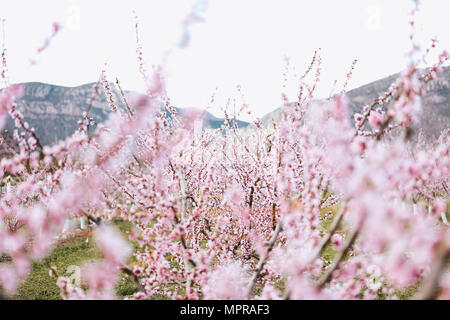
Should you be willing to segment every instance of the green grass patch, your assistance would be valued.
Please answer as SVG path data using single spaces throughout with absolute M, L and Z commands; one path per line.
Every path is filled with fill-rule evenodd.
M 80 267 L 85 263 L 97 259 L 101 259 L 101 255 L 96 248 L 92 236 L 92 232 L 87 230 L 83 231 L 79 230 L 66 238 L 60 240 L 50 255 L 42 260 L 32 264 L 32 270 L 27 279 L 20 284 L 17 293 L 13 296 L 8 297 L 8 299 L 19 300 L 57 300 L 61 299 L 60 290 L 56 284 L 57 276 L 50 277 L 49 270 L 51 266 L 55 266 L 57 270 L 58 276 L 65 276 L 70 277 L 71 273 L 70 266 L 75 266 Z M 121 298 L 133 295 L 137 290 L 137 286 L 127 274 L 121 273 L 119 282 L 116 287 L 116 294 Z M 114 222 L 125 237 L 130 231 L 133 225 L 129 222 L 116 220 Z M 10 259 L 4 256 L 0 258 L 0 263 L 8 263 Z M 132 246 L 137 247 L 136 242 Z
M 66 272 L 70 265 L 80 266 L 85 262 L 101 258 L 94 245 L 90 233 L 84 232 L 60 241 L 50 255 L 40 262 L 33 263 L 32 267 L 32 271 L 28 278 L 20 285 L 17 294 L 8 298 L 19 300 L 54 300 L 61 299 L 60 290 L 56 284 L 56 277 L 50 277 L 49 270 L 51 266 L 55 266 L 59 276 L 71 276 Z

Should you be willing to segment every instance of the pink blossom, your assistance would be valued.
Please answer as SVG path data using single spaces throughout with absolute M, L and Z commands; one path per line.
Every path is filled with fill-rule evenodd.
M 376 111 L 374 111 L 370 113 L 368 120 L 370 125 L 375 129 L 379 128 L 379 127 L 383 120 L 383 115 Z
M 94 235 L 95 240 L 97 245 L 107 261 L 119 264 L 124 263 L 131 253 L 131 245 L 127 241 L 123 239 L 119 231 L 114 228 L 110 226 L 102 226 L 97 229 Z
M 237 263 L 233 262 L 221 266 L 211 274 L 205 288 L 204 294 L 206 299 L 234 300 L 245 299 L 245 290 L 248 280 L 244 269 Z
M 335 250 L 338 250 L 342 248 L 343 244 L 343 237 L 339 234 L 335 233 L 332 237 L 331 240 L 333 244 Z

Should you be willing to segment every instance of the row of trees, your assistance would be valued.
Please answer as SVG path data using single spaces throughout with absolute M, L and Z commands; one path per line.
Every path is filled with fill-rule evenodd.
M 284 105 L 281 120 L 268 127 L 257 120 L 245 131 L 236 128 L 236 115 L 225 114 L 226 122 L 220 129 L 195 131 L 192 124 L 203 115 L 193 112 L 182 119 L 171 106 L 164 85 L 164 63 L 148 72 L 142 59 L 142 47 L 138 41 L 139 68 L 147 85 L 147 94 L 129 102 L 123 95 L 126 109 L 117 107 L 104 71 L 97 87 L 103 84 L 112 111 L 108 120 L 92 131 L 88 108 L 80 122 L 80 129 L 67 139 L 51 146 L 43 146 L 15 106 L 15 99 L 20 97 L 20 87 L 8 83 L 6 52 L 2 55 L 2 78 L 6 85 L 0 96 L 0 115 L 15 118 L 17 129 L 14 136 L 19 146 L 17 153 L 0 161 L 0 174 L 18 177 L 15 190 L 0 197 L 0 251 L 10 262 L 0 264 L 0 283 L 6 294 L 14 293 L 19 282 L 29 274 L 32 261 L 44 258 L 52 249 L 67 217 L 87 217 L 95 226 L 94 239 L 104 258 L 85 266 L 82 273 L 86 290 L 76 287 L 65 277 L 57 278 L 62 296 L 68 299 L 111 299 L 116 297 L 114 288 L 121 271 L 132 275 L 139 289 L 133 298 L 146 299 L 160 293 L 174 299 L 315 299 L 396 298 L 397 289 L 421 282 L 418 298 L 450 298 L 450 277 L 444 273 L 450 257 L 450 235 L 446 221 L 450 159 L 450 139 L 447 131 L 431 145 L 411 142 L 411 128 L 421 110 L 420 99 L 449 56 L 444 51 L 431 69 L 418 69 L 419 60 L 431 50 L 420 50 L 411 34 L 410 64 L 386 93 L 367 105 L 352 118 L 344 91 L 325 100 L 314 100 L 315 89 L 320 80 L 320 52 L 316 53 L 299 84 L 298 100 Z M 131 221 L 135 227 L 129 238 L 138 244 L 139 250 L 133 252 L 129 243 L 109 222 L 113 217 Z M 132 253 L 137 261 L 132 266 L 126 265 Z M 186 29 L 195 15 L 194 9 L 186 23 Z

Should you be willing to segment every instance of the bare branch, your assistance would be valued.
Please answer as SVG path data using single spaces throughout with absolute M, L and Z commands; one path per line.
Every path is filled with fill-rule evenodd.
M 279 234 L 282 229 L 282 223 L 283 219 L 280 219 L 273 233 L 272 237 L 267 245 L 267 252 L 266 256 L 262 259 L 260 259 L 252 278 L 247 289 L 247 296 L 250 297 L 252 293 L 257 280 L 259 277 L 263 268 L 265 265 L 269 257 L 269 255 L 273 248 L 277 238 Z

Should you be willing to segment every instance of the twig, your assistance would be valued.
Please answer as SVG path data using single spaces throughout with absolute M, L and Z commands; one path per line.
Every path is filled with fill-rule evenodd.
M 133 281 L 137 286 L 139 291 L 144 292 L 145 292 L 145 288 L 144 287 L 140 282 L 137 276 L 130 268 L 126 266 L 122 266 L 120 269 L 125 273 L 131 277 Z
M 260 259 L 252 278 L 247 288 L 247 297 L 250 297 L 256 284 L 256 282 L 260 275 L 262 270 L 266 263 L 268 259 L 269 255 L 273 248 L 277 238 L 279 234 L 282 229 L 282 223 L 283 219 L 280 219 L 268 244 L 267 245 L 267 252 L 266 256 L 262 259 Z
M 345 202 L 340 208 L 334 220 L 326 237 L 322 239 L 322 240 L 318 247 L 315 255 L 313 260 L 317 259 L 321 254 L 326 246 L 327 246 L 331 239 L 331 238 L 336 231 L 342 220 L 345 212 L 346 210 L 347 205 Z
M 185 213 L 186 209 L 186 184 L 182 170 L 178 171 L 180 190 L 181 195 L 180 199 L 181 203 L 180 208 L 181 206 L 181 218 L 184 218 Z M 183 251 L 183 257 L 184 263 L 186 267 L 187 272 L 191 272 L 191 268 L 194 268 L 198 265 L 191 258 L 187 258 L 185 253 Z M 191 289 L 192 283 L 192 279 L 188 275 L 186 282 L 185 291 L 188 296 Z M 186 240 L 183 234 L 181 234 L 180 238 L 182 246 L 186 251 L 189 247 L 186 242 Z M 176 221 L 180 222 L 175 214 Z
M 89 214 L 83 210 L 81 210 L 81 213 L 90 221 L 98 225 L 100 225 L 102 221 L 103 220 L 99 217 L 95 217 Z
M 338 252 L 337 256 L 332 266 L 328 269 L 323 278 L 319 282 L 317 286 L 320 288 L 322 288 L 332 279 L 332 275 L 334 271 L 338 268 L 340 264 L 343 260 L 345 256 L 345 255 L 351 247 L 355 241 L 359 232 L 360 227 L 361 228 L 363 219 L 361 219 L 358 224 L 356 228 L 351 232 L 350 236 L 342 250 Z
M 318 258 L 320 257 L 323 251 L 330 241 L 332 236 L 336 231 L 342 220 L 345 212 L 347 204 L 345 202 L 340 208 L 338 213 L 334 220 L 326 237 L 324 238 L 323 238 L 311 260 L 311 262 L 313 262 Z M 283 300 L 288 300 L 290 299 L 291 291 L 287 288 L 283 296 Z
M 119 79 L 117 77 L 116 79 L 116 83 L 119 89 L 120 93 L 122 97 L 122 99 L 127 109 L 129 118 L 130 119 L 134 116 L 133 112 L 130 107 L 123 91 L 120 85 Z
M 446 268 L 447 264 L 450 260 L 450 251 L 446 248 L 445 244 L 441 243 L 436 249 L 437 261 L 432 267 L 430 274 L 424 284 L 422 289 L 414 298 L 418 300 L 433 300 L 437 298 L 439 294 L 438 286 L 442 275 Z

